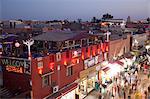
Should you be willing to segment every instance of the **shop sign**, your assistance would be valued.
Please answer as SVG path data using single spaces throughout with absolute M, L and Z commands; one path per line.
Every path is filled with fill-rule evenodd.
M 88 77 L 89 78 L 95 77 L 96 75 L 95 71 L 94 73 L 89 74 Z
M 3 57 L 0 59 L 1 65 L 6 66 L 6 70 L 14 72 L 23 73 L 31 74 L 29 73 L 31 73 L 31 69 L 30 68 L 31 64 L 30 60 L 26 59 L 18 58 L 7 57 Z
M 98 56 L 95 56 L 95 64 L 98 64 Z
M 88 62 L 88 67 L 90 67 L 94 65 L 95 63 L 95 59 L 93 58 L 89 61 Z
M 11 66 L 6 66 L 6 70 L 10 72 L 13 71 L 11 72 L 23 73 L 23 67 L 19 67 Z
M 75 51 L 72 51 L 72 58 L 73 58 L 81 56 L 81 49 L 79 49 Z
M 84 60 L 84 66 L 87 67 L 88 65 L 88 60 Z
M 91 67 L 97 64 L 98 64 L 99 60 L 99 58 L 100 57 L 96 56 L 90 59 L 84 60 L 84 66 L 87 67 Z
M 94 65 L 95 63 L 95 58 L 90 59 L 84 60 L 84 66 L 89 68 L 90 67 Z
M 101 66 L 99 65 L 97 66 L 96 67 L 96 71 L 99 71 L 101 68 Z
M 80 79 L 86 78 L 90 75 L 89 74 L 95 73 L 93 72 L 96 72 L 96 66 L 92 66 L 94 67 L 91 67 L 87 69 L 80 72 Z
M 102 63 L 101 61 L 101 66 L 104 67 L 107 65 L 108 65 L 108 61 L 103 61 Z
M 101 54 L 102 55 L 98 55 L 98 62 L 102 62 L 103 60 L 103 55 Z
M 43 62 L 41 61 L 37 63 L 38 69 L 43 68 Z

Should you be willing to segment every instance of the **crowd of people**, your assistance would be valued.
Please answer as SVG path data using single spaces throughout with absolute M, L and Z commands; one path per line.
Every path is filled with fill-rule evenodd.
M 107 85 L 108 86 L 102 87 L 104 86 L 100 86 L 99 90 L 100 96 L 99 94 L 99 99 L 150 99 L 150 83 L 147 87 L 146 85 L 146 83 L 143 89 L 142 83 L 144 82 L 143 79 L 147 80 L 148 83 L 148 79 L 144 72 L 141 68 L 141 66 L 129 66 L 131 67 L 127 67 L 125 71 L 118 73 L 118 75 L 112 78 L 112 83 Z M 102 89 L 106 90 L 105 91 L 105 93 L 102 93 Z

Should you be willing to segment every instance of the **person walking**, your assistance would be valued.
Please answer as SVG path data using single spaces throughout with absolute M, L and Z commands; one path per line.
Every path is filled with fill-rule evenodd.
M 144 99 L 148 99 L 148 95 L 146 90 L 144 93 Z
M 102 95 L 100 94 L 98 99 L 102 99 Z
M 123 93 L 124 99 L 126 99 L 126 94 L 124 89 L 123 88 Z
M 117 91 L 119 98 L 120 96 L 120 88 L 118 84 L 117 86 Z
M 131 99 L 131 96 L 129 94 L 128 99 Z
M 150 95 L 150 86 L 148 86 L 148 92 Z

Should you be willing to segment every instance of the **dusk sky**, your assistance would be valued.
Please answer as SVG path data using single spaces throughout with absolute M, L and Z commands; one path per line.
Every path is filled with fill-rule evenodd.
M 101 18 L 103 14 L 108 13 L 112 14 L 115 18 L 122 18 L 126 19 L 128 17 L 126 16 L 131 16 L 131 19 L 144 19 L 148 17 L 150 17 L 150 0 L 0 0 L 0 5 L 1 3 L 0 7 L 2 8 L 2 15 L 1 15 L 3 19 L 25 19 L 44 20 L 63 19 L 75 20 L 79 18 L 83 19 L 84 20 L 89 20 L 94 16 L 98 17 L 96 18 Z

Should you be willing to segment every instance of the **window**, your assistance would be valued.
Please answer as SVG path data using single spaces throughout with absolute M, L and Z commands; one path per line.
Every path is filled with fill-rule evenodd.
M 60 61 L 61 59 L 61 53 L 59 52 L 57 53 L 56 54 L 56 61 Z
M 69 76 L 73 75 L 73 67 L 71 66 L 66 68 L 68 69 L 67 70 L 66 75 Z
M 42 87 L 49 86 L 51 83 L 51 76 L 49 75 L 45 75 L 47 76 L 43 76 L 42 79 Z
M 43 68 L 43 62 L 41 61 L 37 63 L 38 67 L 39 68 Z

